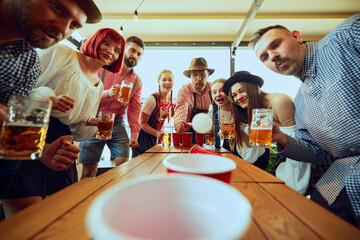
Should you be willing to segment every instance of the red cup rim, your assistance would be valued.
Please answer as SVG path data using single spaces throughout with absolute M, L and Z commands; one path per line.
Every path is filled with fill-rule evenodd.
M 236 169 L 236 164 L 233 160 L 221 156 L 204 154 L 195 154 L 191 155 L 185 154 L 187 155 L 182 155 L 172 156 L 168 157 L 163 160 L 163 165 L 169 169 L 174 171 L 187 173 L 204 174 L 212 174 L 223 173 L 231 171 Z M 209 166 L 202 167 L 190 166 L 190 161 L 198 161 L 201 163 L 199 159 L 203 161 L 207 161 L 209 164 Z M 216 168 L 210 166 L 210 164 L 214 164 L 217 161 L 222 161 L 221 165 L 217 165 Z

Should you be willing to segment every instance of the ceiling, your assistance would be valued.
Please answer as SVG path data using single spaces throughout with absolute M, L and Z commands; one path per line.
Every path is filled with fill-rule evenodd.
M 360 0 L 354 0 L 247 0 L 129 0 L 94 0 L 103 15 L 103 20 L 97 24 L 87 24 L 79 31 L 84 37 L 88 37 L 100 28 L 107 27 L 119 30 L 123 24 L 123 37 L 135 35 L 141 38 L 146 42 L 160 43 L 165 42 L 232 42 L 234 46 L 243 41 L 248 41 L 257 29 L 270 25 L 281 24 L 292 30 L 300 30 L 305 41 L 320 39 L 346 18 L 360 11 Z M 139 14 L 139 18 L 136 22 L 132 17 L 136 8 Z

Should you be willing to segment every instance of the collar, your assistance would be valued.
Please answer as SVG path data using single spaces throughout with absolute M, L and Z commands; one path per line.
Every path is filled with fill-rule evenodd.
M 304 44 L 308 47 L 307 48 L 304 63 L 300 71 L 300 79 L 303 83 L 307 77 L 315 77 L 316 75 L 316 57 L 318 49 L 318 42 L 308 42 Z

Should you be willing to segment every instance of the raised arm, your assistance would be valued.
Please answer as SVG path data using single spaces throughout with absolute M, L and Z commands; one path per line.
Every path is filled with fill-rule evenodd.
M 193 108 L 190 106 L 189 102 L 193 102 L 193 98 L 191 93 L 185 90 L 187 89 L 183 86 L 179 91 L 177 97 L 175 114 L 174 119 L 175 131 L 179 133 L 182 133 L 188 131 L 191 127 L 191 123 L 188 123 L 187 121 L 189 110 L 189 108 Z

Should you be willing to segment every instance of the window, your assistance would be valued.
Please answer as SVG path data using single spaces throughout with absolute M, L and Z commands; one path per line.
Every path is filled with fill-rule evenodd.
M 229 48 L 220 47 L 206 48 L 198 48 L 168 47 L 156 47 L 150 48 L 145 48 L 143 58 L 135 68 L 135 70 L 143 82 L 142 95 L 142 100 L 144 101 L 153 93 L 158 90 L 157 77 L 161 70 L 168 69 L 172 71 L 174 75 L 173 97 L 176 98 L 178 90 L 185 84 L 191 82 L 190 78 L 183 75 L 183 71 L 189 69 L 192 58 L 203 57 L 206 59 L 209 68 L 215 69 L 215 72 L 207 80 L 211 82 L 219 78 L 228 78 L 230 75 L 230 67 Z

